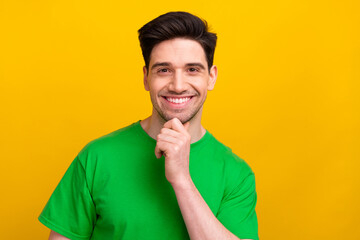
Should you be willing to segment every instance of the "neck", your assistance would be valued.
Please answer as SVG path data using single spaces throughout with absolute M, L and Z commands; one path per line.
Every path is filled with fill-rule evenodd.
M 156 139 L 158 134 L 159 134 L 161 129 L 162 129 L 165 122 L 157 113 L 153 111 L 152 115 L 145 119 L 140 122 L 141 125 L 144 130 L 151 138 Z M 206 132 L 205 128 L 201 125 L 201 110 L 200 110 L 193 119 L 190 120 L 190 125 L 188 131 L 191 136 L 191 143 L 197 142 L 198 141 L 203 137 Z

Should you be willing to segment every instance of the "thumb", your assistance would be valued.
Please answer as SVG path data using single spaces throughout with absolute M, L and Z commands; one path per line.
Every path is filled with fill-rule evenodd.
M 187 121 L 184 125 L 183 123 L 184 128 L 188 131 L 189 130 L 190 122 L 189 120 L 188 123 Z

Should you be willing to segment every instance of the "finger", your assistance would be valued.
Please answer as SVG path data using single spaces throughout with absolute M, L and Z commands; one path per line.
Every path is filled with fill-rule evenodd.
M 179 138 L 169 135 L 165 134 L 160 134 L 157 136 L 157 140 L 158 142 L 160 141 L 172 143 L 177 144 L 179 142 Z M 177 134 L 179 134 L 178 132 Z
M 163 134 L 172 136 L 176 138 L 181 137 L 182 134 L 172 129 L 168 128 L 165 128 L 165 127 L 161 129 L 159 134 Z
M 165 123 L 163 126 L 164 128 L 168 128 L 171 129 L 172 127 L 172 122 L 175 118 L 172 119 L 166 122 Z
M 155 154 L 157 158 L 160 158 L 163 154 L 166 157 L 169 152 L 172 152 L 168 150 L 171 150 L 169 149 L 175 148 L 177 147 L 173 144 L 168 142 L 162 141 L 158 141 L 155 150 Z
M 179 119 L 175 118 L 172 119 L 164 124 L 164 127 L 172 129 L 181 133 L 187 133 L 187 131 L 184 127 L 182 123 L 181 123 Z
M 190 122 L 189 120 L 188 122 L 187 122 L 183 125 L 187 132 L 189 130 Z
M 155 155 L 157 159 L 158 157 L 158 159 L 162 157 L 163 153 L 159 147 L 158 144 L 157 144 L 155 148 Z

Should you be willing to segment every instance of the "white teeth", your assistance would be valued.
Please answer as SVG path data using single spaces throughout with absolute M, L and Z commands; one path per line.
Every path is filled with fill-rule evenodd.
M 190 100 L 190 97 L 182 98 L 171 98 L 167 97 L 166 99 L 170 102 L 175 103 L 181 103 L 179 104 L 186 102 Z

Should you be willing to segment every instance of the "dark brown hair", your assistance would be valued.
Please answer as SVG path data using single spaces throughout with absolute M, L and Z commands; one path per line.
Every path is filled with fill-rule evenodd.
M 158 17 L 149 22 L 142 27 L 138 31 L 140 44 L 146 68 L 149 69 L 149 65 L 151 52 L 154 46 L 165 40 L 170 40 L 176 38 L 184 38 L 197 41 L 203 47 L 206 57 L 209 70 L 213 64 L 214 54 L 217 38 L 216 34 L 208 31 L 208 25 L 206 21 L 201 19 L 198 17 L 186 12 L 169 12 Z

